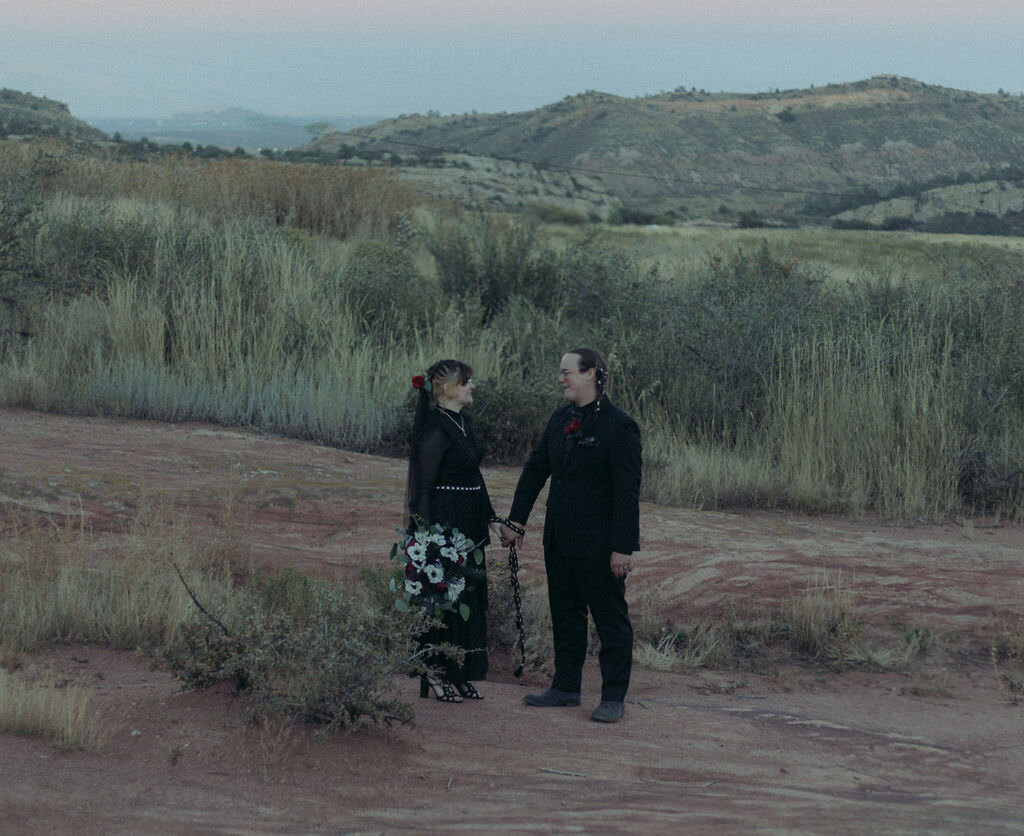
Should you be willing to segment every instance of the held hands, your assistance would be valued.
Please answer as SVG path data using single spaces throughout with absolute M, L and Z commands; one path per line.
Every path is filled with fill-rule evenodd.
M 518 534 L 507 525 L 502 522 L 499 527 L 501 545 L 507 547 L 514 542 L 518 548 L 522 545 L 524 534 Z

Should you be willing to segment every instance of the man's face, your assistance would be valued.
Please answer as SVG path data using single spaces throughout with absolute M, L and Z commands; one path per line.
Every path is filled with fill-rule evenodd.
M 592 368 L 584 372 L 580 372 L 580 355 L 573 353 L 567 353 L 561 359 L 558 380 L 563 389 L 563 393 L 566 400 L 579 406 L 584 405 L 596 397 L 594 382 L 595 372 Z

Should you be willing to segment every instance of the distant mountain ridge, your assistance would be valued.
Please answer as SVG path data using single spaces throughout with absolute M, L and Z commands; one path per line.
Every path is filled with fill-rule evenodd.
M 769 217 L 823 217 L 889 196 L 897 188 L 984 177 L 1018 166 L 1024 158 L 1024 98 L 1006 94 L 983 94 L 944 88 L 889 74 L 857 82 L 759 94 L 710 93 L 680 88 L 672 92 L 632 99 L 590 91 L 526 113 L 403 116 L 354 130 L 343 136 L 324 136 L 312 144 L 324 152 L 334 145 L 392 149 L 407 162 L 414 156 L 436 156 L 441 150 L 513 159 L 599 178 L 606 190 L 627 205 L 684 217 L 705 217 L 718 213 L 754 212 Z
M 208 111 L 176 114 L 165 118 L 118 118 L 93 120 L 94 125 L 109 134 L 120 134 L 123 139 L 134 140 L 146 138 L 155 143 L 180 145 L 185 142 L 195 145 L 212 145 L 229 150 L 240 147 L 251 153 L 263 148 L 285 150 L 305 145 L 313 139 L 315 132 L 308 130 L 311 125 L 346 130 L 371 123 L 379 119 L 378 115 L 361 116 L 319 117 L 288 117 L 270 116 L 239 108 L 226 107 Z
M 499 210 L 534 212 L 544 218 L 569 222 L 603 219 L 649 222 L 708 221 L 740 225 L 831 223 L 839 225 L 937 230 L 979 229 L 1024 234 L 1024 96 L 954 90 L 890 74 L 856 82 L 753 94 L 715 93 L 685 89 L 632 99 L 591 90 L 525 113 L 413 114 L 371 122 L 374 117 L 297 118 L 268 116 L 233 107 L 154 120 L 97 120 L 96 127 L 72 116 L 66 104 L 25 93 L 0 90 L 0 137 L 54 135 L 85 142 L 104 142 L 112 135 L 173 145 L 192 144 L 267 153 L 278 159 L 356 165 L 386 165 L 438 200 Z

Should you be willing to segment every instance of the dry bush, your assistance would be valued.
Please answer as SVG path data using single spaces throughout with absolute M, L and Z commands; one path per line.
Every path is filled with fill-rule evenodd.
M 677 670 L 687 664 L 679 652 L 677 634 L 668 631 L 654 640 L 644 640 L 635 645 L 633 653 L 633 661 L 637 666 L 653 670 L 664 671 L 672 671 Z
M 824 572 L 813 580 L 803 593 L 792 598 L 788 608 L 789 636 L 791 644 L 794 649 L 815 659 L 823 659 L 836 664 L 839 669 L 851 661 L 851 652 L 860 633 L 860 626 L 855 609 L 854 597 L 851 591 L 844 586 L 841 572 L 834 573 Z
M 203 686 L 226 680 L 247 694 L 248 711 L 255 722 L 274 716 L 336 728 L 372 723 L 386 726 L 414 722 L 412 707 L 394 694 L 396 677 L 424 669 L 424 659 L 431 650 L 419 647 L 418 638 L 427 625 L 423 612 L 399 612 L 391 600 L 384 604 L 380 589 L 362 587 L 346 588 L 340 583 L 313 578 L 290 568 L 278 574 L 256 574 L 248 584 L 229 593 L 231 601 L 208 599 L 184 626 L 181 641 L 165 648 L 164 657 L 186 685 Z
M 109 738 L 110 728 L 99 711 L 91 705 L 92 691 L 77 683 L 55 676 L 52 672 L 33 670 L 10 673 L 0 668 L 0 733 L 39 735 L 61 748 L 70 749 L 80 748 L 92 752 L 100 751 Z
M 1024 697 L 1024 617 L 1018 617 L 1014 623 L 1005 618 L 1001 619 L 992 627 L 989 645 L 989 655 L 995 677 L 1011 703 L 1018 704 Z
M 641 580 L 632 582 L 636 585 L 630 590 L 632 601 L 630 605 L 630 614 L 636 643 L 658 643 L 670 628 L 670 623 L 665 613 L 667 602 L 663 589 L 656 584 Z

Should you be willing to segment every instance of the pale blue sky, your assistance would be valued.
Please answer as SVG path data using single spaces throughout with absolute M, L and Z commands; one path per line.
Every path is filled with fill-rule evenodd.
M 291 4 L 269 0 L 0 0 L 0 85 L 66 102 L 77 117 L 163 116 L 230 105 L 275 115 L 388 115 L 435 110 L 448 113 L 528 110 L 592 88 L 631 97 L 686 86 L 718 91 L 755 92 L 858 80 L 886 72 L 930 83 L 982 92 L 1024 92 L 1024 0 L 977 0 L 970 4 L 948 0 L 772 0 L 674 0 L 635 0 L 630 4 L 596 0 L 521 0 L 515 5 L 463 0 L 295 0 Z

